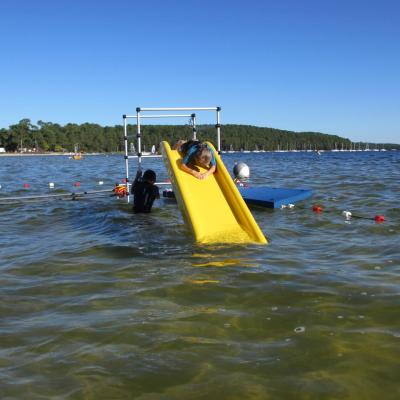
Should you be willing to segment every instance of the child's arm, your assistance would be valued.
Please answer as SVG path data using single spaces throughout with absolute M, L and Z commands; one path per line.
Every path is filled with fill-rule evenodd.
M 134 182 L 132 183 L 131 190 L 132 195 L 134 192 L 135 186 L 138 182 L 139 180 L 142 176 L 142 170 L 140 169 L 138 169 Z
M 208 177 L 210 175 L 211 175 L 215 172 L 216 168 L 216 166 L 214 165 L 212 166 L 211 167 L 211 168 L 204 173 L 199 175 L 201 175 L 202 176 L 198 179 L 204 179 Z
M 181 166 L 182 170 L 192 175 L 198 179 L 203 180 L 201 179 L 206 179 L 207 177 L 215 172 L 216 168 L 216 166 L 215 165 L 210 168 L 210 169 L 203 173 L 201 173 L 189 167 L 185 164 L 181 164 Z
M 200 177 L 203 175 L 199 172 L 187 166 L 186 164 L 182 163 L 181 165 L 181 169 L 186 172 L 190 174 L 199 179 L 205 179 Z
M 180 148 L 183 144 L 187 142 L 186 140 L 178 140 L 176 144 L 171 148 L 174 150 L 180 150 Z

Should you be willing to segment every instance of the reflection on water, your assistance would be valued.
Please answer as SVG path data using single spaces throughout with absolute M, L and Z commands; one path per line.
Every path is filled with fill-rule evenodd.
M 201 252 L 193 253 L 192 256 L 193 261 L 192 264 L 195 267 L 227 267 L 231 266 L 242 267 L 256 267 L 260 265 L 252 259 L 243 257 L 243 253 L 246 254 L 246 247 L 238 249 L 237 248 L 233 250 L 226 246 L 225 251 L 223 248 L 219 247 L 212 246 L 211 250 L 209 245 L 208 247 L 207 245 L 206 252 Z M 220 253 L 229 253 L 229 256 Z
M 134 215 L 124 202 L 108 196 L 100 196 L 78 201 L 57 201 L 0 206 L 1 231 L 0 236 L 0 377 L 2 398 L 125 399 L 315 399 L 396 399 L 400 397 L 398 365 L 400 354 L 399 306 L 400 262 L 399 248 L 400 212 L 398 207 L 400 159 L 396 152 L 369 154 L 333 154 L 286 153 L 233 154 L 225 157 L 229 171 L 235 161 L 246 161 L 250 166 L 253 182 L 276 187 L 309 187 L 315 191 L 313 202 L 321 203 L 326 211 L 318 215 L 311 211 L 311 202 L 284 210 L 252 209 L 253 215 L 270 241 L 269 245 L 198 246 L 193 243 L 175 204 L 161 199 L 150 215 Z M 29 180 L 33 192 L 41 192 L 51 178 L 60 190 L 70 190 L 73 182 L 80 180 L 84 189 L 95 189 L 99 179 L 111 185 L 124 173 L 120 157 L 85 157 L 78 165 L 67 158 L 1 158 L 0 180 L 2 196 L 12 193 L 14 187 Z M 365 219 L 346 221 L 342 214 L 343 209 L 367 216 L 384 214 L 387 221 L 382 225 Z M 162 181 L 166 177 L 162 163 L 156 159 L 154 168 Z M 14 170 L 24 171 L 24 176 L 15 175 Z
M 197 263 L 193 263 L 193 266 L 198 267 L 219 267 L 234 266 L 249 267 L 253 266 L 257 266 L 257 263 L 245 262 L 243 261 L 245 260 L 233 259 L 228 258 L 230 259 L 220 260 L 212 260 L 201 263 L 201 262 Z

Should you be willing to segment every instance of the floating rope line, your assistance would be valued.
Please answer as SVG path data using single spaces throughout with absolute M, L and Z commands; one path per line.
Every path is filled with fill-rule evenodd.
M 382 223 L 386 221 L 385 216 L 380 214 L 376 215 L 372 217 L 355 214 L 347 210 L 341 211 L 341 215 L 345 217 L 346 221 L 350 221 L 352 218 L 357 219 L 372 220 L 378 223 Z M 328 213 L 336 213 L 338 210 L 327 210 L 319 204 L 314 204 L 311 208 L 312 211 L 317 214 Z M 292 209 L 295 207 L 294 203 L 280 206 L 281 209 Z M 300 206 L 296 206 L 297 209 L 306 210 L 310 209 L 308 207 Z
M 71 198 L 71 200 L 88 195 L 91 195 L 103 193 L 109 193 L 114 196 L 114 189 L 105 189 L 103 190 L 90 191 L 78 192 L 65 193 L 51 194 L 42 195 L 20 196 L 6 197 L 0 198 L 0 204 L 9 204 L 12 202 L 19 202 L 35 200 L 42 200 L 54 198 Z
M 126 179 L 123 179 L 121 184 L 116 183 L 115 187 L 111 189 L 96 190 L 90 191 L 77 192 L 61 193 L 45 194 L 41 195 L 15 196 L 9 197 L 0 197 L 0 204 L 12 204 L 13 202 L 17 202 L 53 199 L 69 199 L 73 200 L 89 195 L 95 195 L 108 193 L 112 196 L 120 198 L 126 197 L 128 194 L 127 187 L 130 188 L 132 184 L 130 183 L 126 183 Z M 165 182 L 156 182 L 156 185 L 171 185 L 171 181 Z M 77 188 L 81 187 L 81 182 L 75 182 L 73 185 Z M 29 189 L 31 185 L 27 184 L 23 184 L 24 189 Z M 53 182 L 51 186 L 49 183 L 49 187 L 52 189 L 55 187 Z M 101 180 L 98 184 L 104 184 Z
M 370 217 L 354 214 L 350 211 L 345 210 L 341 212 L 347 221 L 351 220 L 352 218 L 359 219 L 372 220 L 376 222 L 377 223 L 382 223 L 386 220 L 385 219 L 384 215 L 379 214 L 374 216 L 375 217 Z M 315 213 L 319 214 L 325 212 L 332 212 L 332 210 L 324 210 L 324 208 L 320 205 L 313 205 L 311 210 Z

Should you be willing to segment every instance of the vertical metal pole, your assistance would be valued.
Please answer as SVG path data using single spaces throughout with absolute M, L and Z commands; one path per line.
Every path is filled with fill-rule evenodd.
M 192 133 L 193 131 L 192 138 L 193 140 L 197 140 L 197 136 L 196 121 L 196 114 L 193 113 L 191 116 L 192 128 Z
M 220 126 L 220 115 L 221 107 L 217 107 L 216 112 L 216 119 L 217 137 L 217 146 L 218 154 L 222 153 L 221 152 L 221 148 L 220 131 L 221 124 Z
M 141 147 L 141 133 L 140 114 L 140 107 L 138 107 L 136 108 L 137 116 L 137 144 L 138 162 L 138 169 L 141 169 L 141 165 L 142 159 L 141 161 L 142 156 Z
M 123 115 L 124 134 L 124 138 L 125 158 L 125 171 L 126 169 L 125 177 L 126 181 L 125 186 L 126 184 L 127 198 L 127 203 L 131 202 L 130 201 L 129 190 L 129 167 L 128 148 L 128 144 L 127 125 L 127 120 L 126 115 Z

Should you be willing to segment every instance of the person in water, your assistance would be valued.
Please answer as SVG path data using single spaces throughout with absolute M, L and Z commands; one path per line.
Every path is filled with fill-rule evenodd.
M 213 151 L 210 146 L 206 143 L 195 140 L 185 141 L 180 139 L 173 148 L 181 153 L 183 157 L 181 166 L 182 170 L 192 175 L 198 179 L 205 179 L 216 171 L 216 160 Z M 200 172 L 198 166 L 206 169 L 205 173 Z
M 156 173 L 152 170 L 149 169 L 144 172 L 143 177 L 141 169 L 138 171 L 135 179 L 132 185 L 131 192 L 134 198 L 133 203 L 133 211 L 136 213 L 150 213 L 151 211 L 154 200 L 160 198 L 158 185 L 155 185 L 156 179 Z

